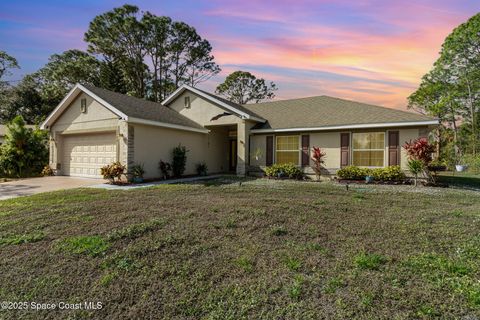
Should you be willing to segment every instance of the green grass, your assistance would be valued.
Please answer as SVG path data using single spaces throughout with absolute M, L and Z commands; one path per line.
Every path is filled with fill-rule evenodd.
M 92 256 L 96 256 L 102 254 L 106 252 L 110 246 L 110 244 L 100 236 L 78 236 L 66 238 L 58 242 L 56 246 L 58 250 L 75 254 L 86 254 Z
M 36 242 L 41 240 L 44 239 L 45 235 L 41 232 L 36 232 L 34 233 L 29 234 L 13 235 L 4 235 L 0 236 L 0 245 L 17 245 L 27 243 Z
M 0 273 L 2 277 L 0 295 L 4 301 L 103 301 L 103 310 L 66 310 L 59 312 L 0 311 L 0 319 L 79 319 L 94 318 L 239 319 L 474 319 L 480 316 L 480 193 L 468 190 L 398 186 L 350 186 L 349 190 L 336 184 L 265 180 L 230 180 L 225 178 L 197 184 L 169 185 L 126 191 L 110 191 L 90 189 L 71 190 L 0 201 Z
M 475 174 L 467 172 L 438 172 L 438 181 L 450 185 L 458 187 L 464 187 L 469 188 L 480 189 L 480 174 Z
M 366 270 L 379 270 L 382 265 L 386 263 L 387 259 L 383 256 L 378 254 L 369 254 L 363 252 L 355 256 L 354 261 L 355 264 L 358 268 Z

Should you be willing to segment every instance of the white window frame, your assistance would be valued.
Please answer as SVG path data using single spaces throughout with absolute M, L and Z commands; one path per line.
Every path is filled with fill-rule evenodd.
M 298 152 L 298 158 L 296 166 L 300 167 L 301 165 L 301 140 L 300 142 L 301 135 L 284 135 L 280 136 L 275 136 L 274 155 L 274 164 L 277 164 L 277 152 Z M 299 146 L 298 150 L 294 151 L 295 150 L 278 150 L 277 147 L 278 142 L 278 138 L 282 138 L 285 137 L 297 137 L 298 141 L 298 146 Z
M 354 165 L 354 152 L 357 151 L 382 151 L 383 153 L 383 161 L 382 166 L 360 166 L 358 167 L 371 168 L 381 168 L 385 167 L 386 159 L 385 160 L 386 154 L 386 139 L 387 135 L 385 131 L 373 131 L 371 132 L 352 132 L 350 136 L 351 144 L 351 164 Z M 383 135 L 383 148 L 379 149 L 355 149 L 354 146 L 354 135 L 357 134 L 373 134 L 378 133 L 382 133 Z

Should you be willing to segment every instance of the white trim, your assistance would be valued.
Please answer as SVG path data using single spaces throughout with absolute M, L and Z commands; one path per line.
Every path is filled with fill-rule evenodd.
M 167 123 L 148 120 L 137 118 L 130 117 L 127 122 L 129 123 L 138 124 L 150 125 L 155 126 L 168 128 L 182 130 L 195 132 L 204 133 L 209 133 L 210 131 L 211 130 L 203 129 L 199 129 L 186 126 Z
M 235 113 L 235 114 L 239 115 L 241 119 L 247 119 L 263 123 L 267 120 L 253 116 L 252 116 L 217 99 L 209 95 L 208 95 L 197 89 L 188 85 L 184 84 L 176 90 L 168 97 L 161 103 L 166 106 L 186 90 L 188 90 L 214 103 L 219 105 L 224 108 Z
M 426 125 L 438 125 L 440 121 L 436 120 L 426 120 L 428 121 L 404 122 L 387 123 L 369 124 L 364 124 L 344 125 L 332 126 L 314 127 L 292 128 L 270 129 L 253 129 L 249 131 L 252 133 L 263 133 L 286 132 L 291 132 L 314 131 L 341 130 L 348 129 L 359 129 L 376 128 L 399 127 L 419 126 Z
M 62 100 L 41 125 L 40 128 L 45 129 L 55 121 L 78 95 L 82 91 L 90 96 L 106 108 L 111 111 L 118 116 L 125 120 L 128 120 L 128 116 L 120 111 L 104 100 L 102 99 L 92 92 L 84 87 L 83 85 L 77 83 Z

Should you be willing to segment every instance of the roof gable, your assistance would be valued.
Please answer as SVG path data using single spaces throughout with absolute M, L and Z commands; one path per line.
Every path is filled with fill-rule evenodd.
M 267 120 L 259 116 L 254 112 L 243 106 L 232 102 L 208 92 L 187 85 L 183 85 L 174 92 L 161 103 L 166 106 L 167 106 L 180 96 L 184 92 L 187 90 L 216 105 L 227 111 L 231 112 L 241 118 L 263 123 Z
M 76 98 L 82 92 L 87 94 L 111 111 L 121 119 L 132 122 L 163 126 L 180 129 L 202 132 L 209 132 L 204 127 L 190 119 L 158 103 L 153 102 L 110 91 L 92 86 L 77 84 L 67 95 L 47 118 L 42 124 L 41 128 L 46 128 L 52 125 Z

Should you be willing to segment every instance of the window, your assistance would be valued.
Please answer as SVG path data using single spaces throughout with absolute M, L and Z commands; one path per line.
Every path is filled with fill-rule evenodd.
M 81 111 L 82 113 L 86 113 L 87 109 L 87 105 L 86 101 L 87 102 L 85 98 L 81 99 Z
M 190 103 L 190 97 L 188 96 L 187 95 L 184 99 L 184 104 L 185 108 L 190 108 L 191 104 Z
M 276 139 L 276 164 L 292 163 L 299 166 L 300 151 L 299 142 L 299 136 L 277 136 Z
M 385 137 L 385 132 L 373 132 L 371 133 L 353 133 L 352 139 L 353 141 L 353 165 L 357 166 L 372 167 L 384 167 Z

